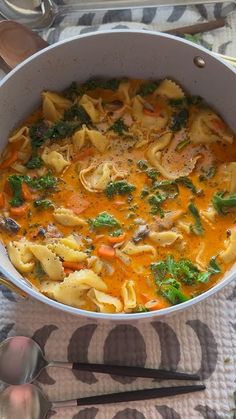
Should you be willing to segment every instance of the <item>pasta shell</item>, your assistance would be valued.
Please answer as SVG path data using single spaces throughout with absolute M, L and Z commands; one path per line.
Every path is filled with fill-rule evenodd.
M 169 79 L 166 79 L 162 81 L 157 88 L 154 93 L 154 95 L 157 95 L 164 96 L 169 99 L 180 99 L 185 97 L 185 94 L 181 87 L 175 82 Z
M 128 242 L 127 242 L 125 246 L 121 249 L 123 253 L 127 254 L 128 255 L 137 255 L 145 253 L 151 253 L 155 258 L 157 251 L 156 253 L 156 249 L 153 246 L 149 245 L 135 245 L 130 241 Z
M 46 165 L 54 169 L 58 174 L 62 172 L 66 166 L 67 167 L 70 163 L 70 162 L 64 159 L 63 155 L 56 151 L 48 151 L 50 150 L 46 147 L 43 152 L 41 156 Z
M 61 207 L 56 209 L 55 208 L 53 215 L 56 221 L 60 224 L 66 226 L 83 226 L 87 225 L 86 221 L 76 216 L 72 210 Z
M 177 239 L 182 239 L 183 237 L 182 235 L 170 230 L 171 231 L 155 232 L 150 232 L 149 234 L 149 238 L 154 242 L 158 244 L 163 247 L 169 246 L 173 244 L 174 244 Z
M 101 192 L 105 189 L 109 182 L 117 179 L 121 179 L 125 177 L 126 173 L 119 170 L 113 163 L 105 162 L 97 166 L 94 164 L 90 165 L 89 167 L 80 171 L 79 178 L 84 188 L 90 192 Z
M 109 313 L 117 312 L 115 313 L 122 312 L 123 306 L 121 302 L 118 298 L 117 298 L 100 291 L 96 289 L 93 288 L 88 291 L 87 295 L 95 305 L 99 308 L 100 312 Z
M 28 242 L 21 241 L 17 242 L 18 241 L 8 242 L 7 248 L 8 254 L 10 259 L 12 263 L 20 273 L 26 273 L 31 272 L 34 267 L 35 262 L 34 264 L 32 253 L 30 251 Z
M 47 92 L 43 92 L 42 96 L 43 102 L 42 109 L 43 107 L 43 115 L 45 119 L 49 121 L 54 122 L 62 117 L 65 110 L 69 108 L 71 106 L 71 102 L 62 96 L 53 92 L 45 91 Z
M 124 311 L 128 312 L 132 309 L 133 309 L 137 306 L 136 291 L 135 293 L 134 281 L 130 280 L 126 280 L 122 286 L 121 289 L 121 294 L 124 304 Z
M 74 250 L 69 247 L 64 245 L 65 244 L 58 243 L 54 243 L 47 246 L 51 250 L 58 256 L 65 261 L 74 262 L 80 262 L 86 259 L 87 259 L 87 255 L 85 252 L 77 251 L 79 250 Z
M 35 257 L 37 259 L 38 259 L 42 266 L 45 272 L 51 280 L 56 281 L 62 280 L 64 275 L 64 271 L 62 266 L 62 262 L 60 260 L 47 246 L 38 244 L 31 244 L 29 247 L 30 250 Z
M 79 103 L 85 110 L 90 117 L 93 123 L 95 123 L 100 121 L 100 112 L 96 105 L 98 105 L 99 101 L 92 98 L 85 94 L 84 94 L 80 100 Z

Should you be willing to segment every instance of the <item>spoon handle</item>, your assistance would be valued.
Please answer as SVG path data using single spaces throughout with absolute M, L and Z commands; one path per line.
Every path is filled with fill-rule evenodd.
M 200 378 L 197 374 L 190 374 L 182 372 L 171 371 L 160 369 L 154 369 L 148 368 L 127 366 L 111 365 L 107 365 L 91 363 L 72 363 L 72 369 L 83 371 L 87 371 L 100 373 L 107 374 L 124 376 L 139 377 L 147 378 L 164 379 L 190 380 L 199 380 Z
M 95 396 L 86 397 L 75 400 L 64 402 L 52 402 L 52 408 L 55 408 L 71 406 L 75 406 L 75 402 L 79 406 L 114 403 L 135 401 L 140 400 L 145 400 L 149 399 L 166 397 L 189 393 L 205 390 L 205 385 L 193 385 L 189 386 L 180 386 L 159 388 L 155 388 L 140 390 L 117 393 L 107 394 Z

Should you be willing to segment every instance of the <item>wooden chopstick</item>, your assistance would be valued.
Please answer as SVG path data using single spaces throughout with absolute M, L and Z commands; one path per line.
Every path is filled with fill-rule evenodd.
M 149 399 L 166 397 L 189 393 L 205 390 L 206 389 L 205 385 L 194 385 L 190 386 L 179 386 L 140 390 L 116 393 L 93 396 L 81 398 L 77 400 L 77 406 L 91 405 L 102 404 L 123 402 L 127 402 L 141 400 L 145 400 Z
M 137 377 L 148 378 L 154 378 L 164 380 L 162 379 L 191 380 L 200 380 L 199 376 L 195 374 L 191 374 L 183 372 L 171 371 L 160 369 L 154 369 L 148 368 L 127 366 L 109 365 L 98 364 L 88 363 L 90 364 L 84 363 L 73 363 L 72 368 L 77 370 L 94 372 L 106 374 L 116 375 Z
M 193 25 L 181 27 L 165 31 L 164 32 L 169 34 L 180 35 L 188 34 L 193 35 L 198 33 L 202 33 L 210 31 L 216 29 L 224 27 L 226 22 L 224 18 L 220 18 L 218 19 L 209 21 L 209 22 L 198 23 Z

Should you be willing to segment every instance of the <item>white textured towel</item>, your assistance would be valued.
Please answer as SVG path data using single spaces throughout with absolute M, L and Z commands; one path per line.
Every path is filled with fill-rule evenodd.
M 236 286 L 232 284 L 216 295 L 186 311 L 170 317 L 143 323 L 132 323 L 132 316 L 129 324 L 104 323 L 72 317 L 56 311 L 33 300 L 23 300 L 0 285 L 0 341 L 9 336 L 21 334 L 33 337 L 44 349 L 48 359 L 135 365 L 167 368 L 199 373 L 208 389 L 204 392 L 144 402 L 83 408 L 61 409 L 56 417 L 60 419 L 201 419 L 229 419 L 234 417 L 234 397 L 236 373 Z M 42 35 L 52 43 L 77 34 L 101 29 L 117 27 L 163 29 L 191 24 L 199 20 L 210 19 L 227 15 L 228 26 L 198 38 L 198 42 L 219 52 L 236 56 L 236 20 L 235 3 L 222 4 L 215 5 L 167 8 L 158 9 L 154 8 L 120 11 L 88 12 L 58 19 L 53 27 Z M 168 385 L 168 382 L 155 382 L 151 380 L 104 376 L 98 374 L 73 372 L 65 370 L 51 369 L 41 375 L 38 383 L 51 400 L 61 400 L 98 394 Z

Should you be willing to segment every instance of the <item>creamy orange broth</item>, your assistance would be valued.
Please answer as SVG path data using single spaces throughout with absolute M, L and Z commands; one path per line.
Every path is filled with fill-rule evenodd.
M 58 237 L 45 237 L 38 234 L 40 227 L 46 231 L 49 224 L 53 225 L 58 233 L 64 237 L 74 234 L 83 239 L 83 251 L 88 251 L 88 258 L 82 262 L 81 270 L 89 269 L 89 258 L 96 255 L 104 265 L 98 275 L 106 285 L 105 294 L 115 297 L 119 300 L 122 307 L 119 311 L 133 312 L 152 309 L 161 309 L 172 304 L 159 287 L 150 269 L 150 264 L 164 260 L 170 254 L 176 262 L 183 258 L 190 259 L 200 271 L 207 271 L 210 259 L 215 256 L 222 273 L 210 276 L 206 283 L 194 282 L 190 285 L 181 280 L 179 290 L 189 299 L 210 288 L 221 279 L 225 271 L 233 264 L 234 256 L 228 264 L 221 258 L 221 254 L 227 247 L 233 230 L 236 217 L 232 209 L 224 215 L 215 213 L 213 222 L 201 216 L 201 211 L 212 207 L 211 201 L 214 194 L 218 191 L 229 193 L 231 179 L 223 169 L 227 168 L 227 163 L 236 161 L 236 152 L 233 135 L 220 119 L 219 128 L 214 133 L 217 137 L 206 145 L 205 140 L 196 145 L 186 136 L 190 142 L 179 151 L 175 151 L 175 156 L 170 165 L 175 170 L 182 164 L 185 150 L 204 145 L 210 158 L 206 160 L 204 168 L 216 167 L 216 174 L 211 178 L 201 182 L 199 178 L 203 173 L 201 165 L 203 159 L 202 154 L 188 177 L 196 188 L 196 194 L 180 183 L 178 184 L 179 194 L 173 199 L 167 199 L 160 205 L 165 214 L 162 220 L 160 212 L 154 215 L 150 212 L 151 207 L 147 197 L 140 198 L 141 191 L 145 188 L 152 194 L 153 181 L 147 176 L 147 172 L 140 170 L 137 164 L 141 159 L 146 162 L 148 169 L 152 168 L 146 154 L 147 150 L 153 143 L 158 142 L 163 134 L 171 131 L 170 127 L 173 119 L 173 113 L 182 108 L 170 106 L 168 92 L 159 94 L 154 93 L 144 96 L 142 100 L 148 104 L 147 109 L 152 113 L 157 103 L 160 109 L 154 117 L 159 119 L 164 108 L 167 112 L 167 124 L 160 130 L 153 130 L 153 137 L 142 146 L 137 148 L 138 136 L 130 138 L 127 134 L 135 123 L 146 134 L 153 128 L 144 129 L 139 121 L 132 116 L 132 101 L 140 87 L 146 81 L 136 80 L 130 82 L 128 91 L 129 97 L 128 101 L 119 90 L 99 89 L 85 91 L 87 95 L 96 99 L 103 98 L 103 112 L 100 120 L 107 124 L 102 134 L 109 136 L 109 145 L 102 154 L 87 139 L 80 150 L 72 145 L 69 157 L 69 165 L 59 173 L 45 163 L 41 169 L 26 170 L 23 175 L 42 176 L 49 172 L 59 180 L 56 189 L 43 192 L 29 188 L 32 194 L 32 199 L 26 202 L 27 210 L 23 215 L 17 216 L 11 209 L 12 190 L 7 179 L 12 174 L 22 175 L 11 166 L 1 169 L 0 189 L 4 198 L 1 207 L 2 217 L 12 217 L 21 227 L 15 235 L 2 228 L 1 235 L 3 243 L 7 246 L 11 242 L 18 242 L 22 240 L 47 246 L 52 241 L 57 242 Z M 143 253 L 135 255 L 128 255 L 129 263 L 125 263 L 117 256 L 116 245 L 113 257 L 98 256 L 100 245 L 115 246 L 110 243 L 109 238 L 114 229 L 102 228 L 98 230 L 93 229 L 89 223 L 84 226 L 65 226 L 56 221 L 53 215 L 56 207 L 68 208 L 68 202 L 75 193 L 81 199 L 88 201 L 89 206 L 77 216 L 85 220 L 95 219 L 99 213 L 105 212 L 113 216 L 118 221 L 126 237 L 119 250 L 123 249 L 126 243 L 132 240 L 140 223 L 148 226 L 150 230 L 158 232 L 167 230 L 177 233 L 182 236 L 169 245 L 156 244 L 148 234 L 134 246 L 152 245 L 156 252 L 155 258 L 151 253 Z M 123 180 L 134 186 L 135 190 L 131 193 L 108 198 L 105 192 L 88 192 L 79 180 L 79 172 L 94 162 L 96 166 L 106 161 L 114 163 L 119 169 L 127 173 Z M 68 279 L 75 269 L 64 270 L 63 277 L 56 281 L 51 281 L 49 276 L 41 271 L 41 276 L 37 272 L 40 263 L 33 255 L 29 259 L 34 265 L 29 272 L 23 273 L 34 285 L 51 298 L 55 298 L 53 291 L 44 288 L 44 284 L 62 283 Z M 106 109 L 107 103 L 119 100 L 127 104 L 127 110 L 121 115 L 122 121 L 127 111 L 133 121 L 127 132 L 120 136 L 109 129 L 115 121 Z M 59 301 L 93 311 L 99 310 L 110 312 L 118 311 L 113 304 L 103 304 L 103 309 L 87 296 L 88 286 L 76 301 L 67 300 L 66 291 L 61 292 L 63 296 Z M 189 202 L 193 202 L 199 211 L 203 231 L 203 235 L 197 235 L 191 230 L 187 232 L 180 227 L 179 221 L 185 222 L 188 227 L 194 224 L 194 219 L 188 209 Z M 3 154 L 3 165 L 14 150 L 18 151 L 18 162 L 25 168 L 26 156 L 21 157 L 23 138 L 9 144 Z M 126 280 L 131 280 L 136 297 L 135 307 L 129 308 L 125 307 L 124 297 L 121 290 Z M 187 133 L 196 116 L 207 105 L 185 105 L 189 113 L 186 127 Z M 48 121 L 44 103 L 42 108 L 29 117 L 22 125 L 27 127 L 42 119 Z M 165 219 L 167 213 L 181 209 L 181 215 L 167 228 L 160 227 L 160 221 Z M 72 136 L 54 141 L 47 140 L 37 151 L 41 156 L 45 146 L 51 147 L 51 143 L 65 145 L 73 143 Z M 34 207 L 33 200 L 43 198 L 52 200 L 53 208 L 39 209 Z M 221 137 L 223 130 L 231 135 L 231 144 Z M 156 168 L 157 175 L 156 181 L 166 180 Z M 201 267 L 196 261 L 202 248 Z M 93 129 L 102 131 L 98 123 L 93 123 Z M 62 119 L 64 110 L 57 106 Z M 89 148 L 91 155 L 87 156 L 83 152 Z M 27 161 L 31 154 L 31 148 L 28 148 Z M 183 129 L 172 133 L 175 137 Z M 63 262 L 63 257 L 56 255 L 57 259 Z M 56 122 L 49 119 L 48 126 Z M 75 104 L 80 96 L 73 98 Z M 209 130 L 209 137 L 214 132 Z

